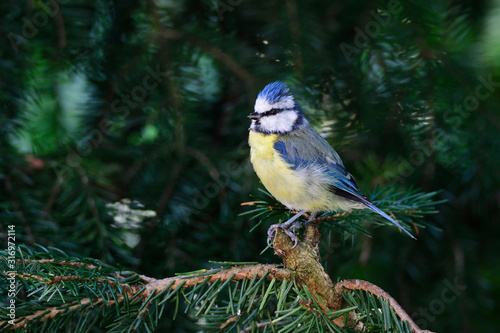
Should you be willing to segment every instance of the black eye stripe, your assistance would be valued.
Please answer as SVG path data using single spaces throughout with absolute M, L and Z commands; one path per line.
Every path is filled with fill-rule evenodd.
M 283 111 L 287 111 L 294 110 L 293 108 L 281 109 L 274 108 L 270 110 L 260 114 L 260 117 L 264 117 L 268 116 L 275 115 Z

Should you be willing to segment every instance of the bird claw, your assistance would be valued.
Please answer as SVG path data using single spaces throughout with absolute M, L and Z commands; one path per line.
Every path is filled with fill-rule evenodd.
M 294 243 L 292 247 L 292 249 L 296 247 L 299 241 L 298 237 L 295 235 L 293 231 L 288 229 L 282 224 L 275 224 L 270 226 L 267 233 L 268 233 L 267 243 L 269 247 L 272 247 L 271 242 L 274 238 L 277 229 L 281 229 Z M 300 222 L 298 227 L 294 224 L 289 228 L 295 230 L 299 228 L 300 226 Z

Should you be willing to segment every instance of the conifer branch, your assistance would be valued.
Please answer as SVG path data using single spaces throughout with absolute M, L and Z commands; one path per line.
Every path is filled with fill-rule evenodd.
M 410 327 L 412 333 L 434 333 L 428 330 L 421 330 L 406 312 L 399 304 L 396 300 L 381 288 L 367 281 L 355 279 L 350 280 L 344 280 L 339 282 L 335 284 L 335 289 L 338 294 L 342 293 L 342 289 L 349 290 L 362 290 L 372 294 L 384 300 L 384 301 L 388 301 L 391 307 L 400 318 L 403 321 L 408 323 Z
M 318 247 L 320 236 L 319 229 L 316 223 L 310 223 L 305 232 L 303 240 L 294 248 L 292 242 L 284 232 L 279 231 L 276 236 L 273 245 L 276 254 L 282 258 L 286 267 L 297 273 L 296 280 L 298 285 L 302 285 L 310 291 L 314 299 L 326 315 L 329 310 L 338 311 L 347 306 L 347 304 L 342 296 L 342 289 L 353 290 L 362 290 L 372 294 L 388 302 L 390 306 L 403 322 L 408 322 L 412 333 L 432 333 L 431 331 L 421 330 L 393 297 L 379 287 L 369 282 L 360 280 L 344 280 L 334 285 L 330 278 L 324 270 L 319 261 L 319 251 Z M 362 329 L 363 326 L 354 311 L 350 311 L 348 325 L 356 325 L 356 329 Z M 300 300 L 299 304 L 306 309 L 314 313 L 317 311 L 311 307 L 312 299 L 308 300 Z M 346 322 L 344 315 L 333 320 L 336 325 L 343 327 Z
M 255 328 L 262 328 L 275 325 L 277 324 L 270 321 L 265 321 L 267 322 L 261 322 L 253 324 L 255 325 L 249 326 L 240 331 L 240 333 L 250 332 Z
M 81 299 L 73 305 L 66 307 L 56 306 L 46 309 L 39 310 L 30 315 L 25 316 L 20 318 L 20 320 L 13 325 L 8 326 L 8 330 L 15 330 L 23 327 L 27 327 L 32 320 L 36 320 L 40 323 L 56 318 L 58 315 L 75 310 L 84 308 L 90 305 L 94 306 L 104 304 L 104 298 L 99 298 L 95 300 L 91 300 L 89 297 Z M 116 295 L 117 300 L 106 300 L 107 306 L 113 305 L 117 303 L 121 303 L 124 299 L 123 295 Z M 4 322 L 0 322 L 0 326 L 1 324 L 3 327 Z
M 219 309 L 226 314 L 213 323 L 220 329 L 232 329 L 238 327 L 241 332 L 276 325 L 291 328 L 296 321 L 293 314 L 301 313 L 304 323 L 320 322 L 325 327 L 341 327 L 348 329 L 362 330 L 366 328 L 354 308 L 342 293 L 343 289 L 365 291 L 387 302 L 400 319 L 407 324 L 413 333 L 431 333 L 430 331 L 420 330 L 398 303 L 382 289 L 368 282 L 359 280 L 346 280 L 334 284 L 319 262 L 319 227 L 311 222 L 306 229 L 301 241 L 294 249 L 291 239 L 280 231 L 276 234 L 273 245 L 276 254 L 283 259 L 285 269 L 275 265 L 242 263 L 237 266 L 216 268 L 162 279 L 157 279 L 143 275 L 130 275 L 108 266 L 65 258 L 37 259 L 28 258 L 16 260 L 22 268 L 14 275 L 32 286 L 31 295 L 35 289 L 40 291 L 38 306 L 18 317 L 14 325 L 7 325 L 6 321 L 0 322 L 0 327 L 12 330 L 41 325 L 48 321 L 63 322 L 66 315 L 92 311 L 96 306 L 103 309 L 103 314 L 113 311 L 113 307 L 125 314 L 128 322 L 115 324 L 115 330 L 145 324 L 145 318 L 150 318 L 161 305 L 182 295 L 188 308 L 198 311 L 197 315 L 203 310 L 210 311 L 220 292 L 226 288 L 230 295 L 239 295 L 237 305 Z M 260 316 L 258 321 L 249 326 L 245 318 L 252 318 L 263 309 L 269 306 L 269 294 L 278 301 L 278 308 L 272 316 Z M 94 295 L 89 294 L 81 296 L 86 288 L 91 288 Z M 57 300 L 49 301 L 57 293 L 62 297 Z M 190 292 L 180 292 L 188 288 Z M 235 286 L 227 289 L 230 283 Z M 282 281 L 279 287 L 276 281 Z M 289 293 L 293 286 L 293 295 Z M 9 272 L 3 271 L 5 277 Z M 239 281 L 243 283 L 238 289 Z
M 18 263 L 34 263 L 45 264 L 50 263 L 55 265 L 70 266 L 79 267 L 77 268 L 83 267 L 86 269 L 91 270 L 95 270 L 95 269 L 99 270 L 103 267 L 90 264 L 85 263 L 76 261 L 74 262 L 64 261 L 60 261 L 53 259 L 28 259 L 20 260 L 22 259 L 17 259 Z
M 346 306 L 341 294 L 336 291 L 332 281 L 325 271 L 319 260 L 319 248 L 320 232 L 316 223 L 310 223 L 305 231 L 304 238 L 296 247 L 293 247 L 293 243 L 287 235 L 283 232 L 279 231 L 274 239 L 273 246 L 276 254 L 282 258 L 286 267 L 297 273 L 296 280 L 297 285 L 308 289 L 314 300 L 325 314 L 331 311 L 338 311 Z M 346 321 L 344 316 L 333 318 L 333 323 L 341 327 L 345 325 Z M 304 308 L 316 314 L 310 303 L 302 301 L 300 305 Z M 349 325 L 357 324 L 350 320 L 348 320 Z M 355 317 L 353 312 L 351 318 Z
M 227 281 L 229 278 L 231 281 L 250 280 L 256 278 L 260 279 L 268 273 L 267 279 L 276 279 L 282 281 L 290 281 L 295 279 L 295 273 L 291 270 L 277 267 L 277 265 L 265 264 L 258 264 L 256 265 L 235 266 L 224 270 L 211 270 L 201 274 L 196 274 L 171 277 L 159 280 L 145 276 L 140 275 L 141 279 L 147 282 L 146 286 L 145 295 L 148 296 L 154 291 L 163 291 L 168 285 L 170 290 L 175 290 L 179 285 L 183 284 L 183 288 L 191 287 L 202 283 L 209 278 L 207 283 L 212 283 L 218 280 L 221 281 Z M 214 271 L 213 275 L 209 272 Z
M 148 311 L 151 305 L 160 301 L 159 296 L 172 291 L 167 298 L 171 297 L 181 289 L 214 284 L 221 286 L 223 282 L 235 282 L 243 280 L 253 281 L 263 279 L 267 280 L 274 279 L 281 281 L 293 281 L 296 275 L 293 271 L 273 265 L 258 264 L 254 265 L 239 265 L 224 269 L 213 269 L 203 272 L 161 279 L 156 279 L 142 275 L 133 283 L 129 284 L 118 281 L 123 277 L 118 273 L 104 273 L 104 267 L 82 262 L 51 259 L 17 259 L 21 266 L 38 264 L 42 267 L 54 266 L 75 267 L 77 271 L 71 270 L 67 271 L 63 270 L 57 276 L 52 269 L 48 269 L 49 273 L 42 271 L 36 274 L 36 270 L 14 274 L 19 279 L 34 284 L 38 288 L 53 285 L 61 285 L 62 290 L 72 284 L 77 283 L 91 285 L 96 292 L 96 298 L 90 297 L 81 298 L 75 294 L 76 299 L 69 296 L 70 300 L 50 306 L 19 316 L 14 325 L 7 325 L 6 321 L 0 321 L 0 327 L 12 330 L 26 327 L 33 323 L 40 324 L 72 311 L 77 312 L 98 306 L 107 308 L 126 302 L 125 305 L 135 299 L 134 303 L 139 303 L 140 307 L 135 317 L 134 323 L 139 321 Z M 97 291 L 99 285 L 106 288 L 112 287 L 113 293 L 112 298 L 109 294 L 105 297 Z M 3 271 L 4 276 L 8 276 L 9 272 Z M 95 275 L 87 276 L 88 272 Z

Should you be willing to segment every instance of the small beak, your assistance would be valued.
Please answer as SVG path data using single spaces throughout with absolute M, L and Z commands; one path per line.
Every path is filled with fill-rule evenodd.
M 255 120 L 260 118 L 260 117 L 259 113 L 255 112 L 254 112 L 248 115 L 249 120 L 250 119 Z

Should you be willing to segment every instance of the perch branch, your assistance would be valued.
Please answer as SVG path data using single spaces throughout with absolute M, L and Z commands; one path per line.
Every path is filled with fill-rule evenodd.
M 303 239 L 295 248 L 292 248 L 293 244 L 288 236 L 284 232 L 280 231 L 276 234 L 273 245 L 276 254 L 282 258 L 285 265 L 284 266 L 297 273 L 296 280 L 298 286 L 305 285 L 311 292 L 318 304 L 325 304 L 328 309 L 322 308 L 325 313 L 329 309 L 335 311 L 345 308 L 347 304 L 342 296 L 342 289 L 353 290 L 357 289 L 366 291 L 389 302 L 390 305 L 401 320 L 408 323 L 412 333 L 433 333 L 430 331 L 420 329 L 398 303 L 395 299 L 379 287 L 366 281 L 358 280 L 344 280 L 334 285 L 332 281 L 325 271 L 319 260 L 319 251 L 318 247 L 320 236 L 319 228 L 316 223 L 310 223 L 305 231 Z M 354 325 L 357 330 L 363 330 L 363 324 L 359 321 L 356 313 L 352 310 L 349 314 L 348 324 Z M 344 315 L 332 321 L 338 326 L 343 327 L 345 322 Z M 301 305 L 306 308 L 308 307 L 308 302 L 302 302 Z
M 318 226 L 314 223 L 310 223 L 305 231 L 303 239 L 297 246 L 293 248 L 293 243 L 287 235 L 283 231 L 279 230 L 276 235 L 273 244 L 275 254 L 282 258 L 286 268 L 296 273 L 295 281 L 299 287 L 305 285 L 314 297 L 317 304 L 321 306 L 323 312 L 326 313 L 330 310 L 335 311 L 342 309 L 344 306 L 344 301 L 341 294 L 336 292 L 332 281 L 325 271 L 319 260 L 319 244 L 320 234 Z M 338 326 L 343 327 L 345 323 L 344 316 L 340 316 L 332 321 Z M 349 314 L 350 319 L 347 324 L 357 324 L 352 321 L 355 316 L 354 312 Z M 301 304 L 304 308 L 309 309 L 306 303 Z

